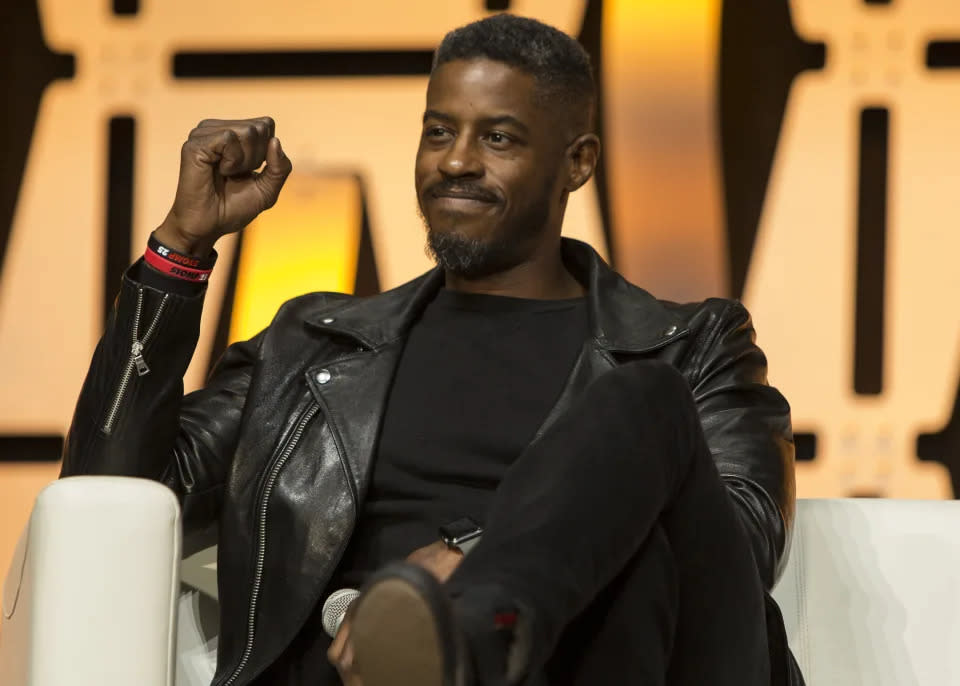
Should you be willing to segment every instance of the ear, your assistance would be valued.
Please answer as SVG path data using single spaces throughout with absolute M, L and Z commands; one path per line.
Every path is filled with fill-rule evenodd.
M 577 137 L 567 148 L 566 154 L 568 166 L 568 179 L 564 189 L 569 192 L 573 192 L 585 184 L 593 175 L 599 162 L 601 145 L 598 137 L 592 133 L 585 133 Z

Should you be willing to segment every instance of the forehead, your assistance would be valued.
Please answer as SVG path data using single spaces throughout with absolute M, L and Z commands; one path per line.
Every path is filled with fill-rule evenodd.
M 427 91 L 427 109 L 464 119 L 510 114 L 524 122 L 540 115 L 535 96 L 536 83 L 533 76 L 519 69 L 498 61 L 480 58 L 467 60 L 455 60 L 436 67 L 430 78 Z

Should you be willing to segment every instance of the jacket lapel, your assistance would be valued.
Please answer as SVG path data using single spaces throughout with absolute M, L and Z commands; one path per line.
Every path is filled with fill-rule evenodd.
M 370 481 L 375 452 L 390 387 L 398 365 L 408 331 L 443 283 L 442 271 L 435 269 L 413 281 L 374 297 L 349 299 L 341 306 L 320 311 L 306 321 L 308 328 L 320 334 L 354 340 L 358 345 L 356 352 L 311 367 L 307 372 L 307 381 L 312 393 L 321 407 L 335 438 L 341 458 L 349 475 L 358 508 L 363 501 Z
M 594 250 L 587 245 L 570 239 L 564 239 L 562 248 L 565 262 L 570 270 L 587 288 L 590 329 L 589 335 L 556 403 L 535 435 L 535 441 L 566 411 L 589 384 L 618 364 L 614 354 L 640 354 L 654 351 L 687 334 L 684 322 L 669 311 L 652 295 L 628 282 L 610 268 Z
M 374 351 L 363 351 L 310 369 L 307 373 L 307 381 L 331 428 L 342 460 L 346 467 L 357 506 L 363 501 L 369 483 L 377 440 L 385 410 L 388 392 L 402 352 L 402 341 L 396 340 Z

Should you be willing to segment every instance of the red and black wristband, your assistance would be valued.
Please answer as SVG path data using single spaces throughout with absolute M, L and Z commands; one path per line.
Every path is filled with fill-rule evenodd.
M 215 250 L 209 258 L 198 258 L 181 253 L 161 243 L 151 235 L 148 240 L 148 245 L 144 255 L 144 261 L 152 268 L 163 274 L 183 280 L 202 283 L 208 280 L 216 261 L 217 255 Z

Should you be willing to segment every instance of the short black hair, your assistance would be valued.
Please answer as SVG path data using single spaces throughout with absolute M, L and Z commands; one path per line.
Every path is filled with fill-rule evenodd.
M 466 25 L 447 33 L 434 54 L 432 69 L 452 61 L 484 58 L 504 63 L 517 68 L 533 76 L 543 97 L 552 102 L 558 102 L 569 108 L 577 126 L 592 130 L 596 95 L 596 88 L 589 54 L 576 39 L 553 27 L 533 19 L 502 13 Z

